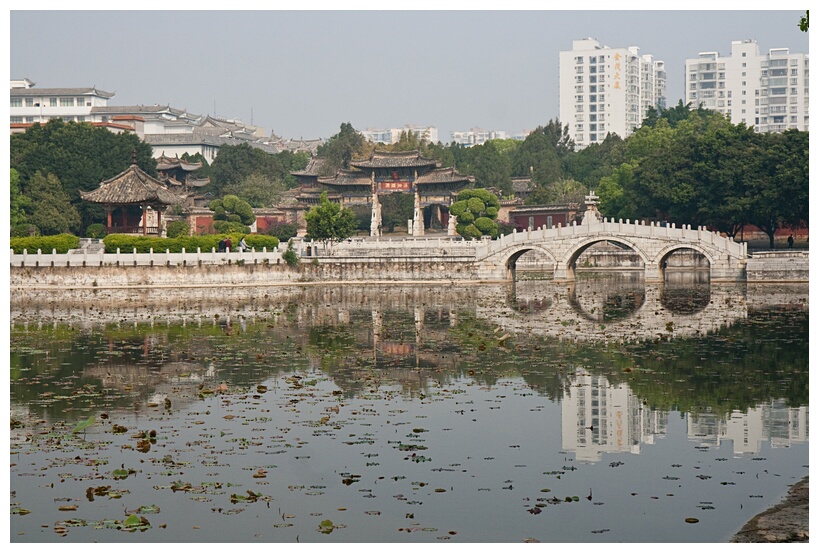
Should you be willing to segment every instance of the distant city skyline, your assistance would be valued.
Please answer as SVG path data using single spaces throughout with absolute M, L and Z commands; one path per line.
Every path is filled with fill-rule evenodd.
M 775 47 L 808 54 L 808 35 L 797 28 L 803 9 L 785 11 L 159 11 L 10 11 L 10 79 L 32 79 L 38 88 L 95 87 L 115 94 L 110 105 L 167 105 L 193 113 L 239 119 L 286 138 L 327 138 L 337 133 L 341 123 L 349 122 L 357 129 L 411 126 L 437 127 L 439 140 L 449 144 L 451 132 L 480 128 L 514 134 L 558 119 L 558 52 L 571 49 L 573 39 L 592 37 L 611 47 L 635 46 L 667 64 L 669 107 L 684 98 L 685 60 L 708 50 L 728 54 L 733 40 L 756 39 L 762 52 Z

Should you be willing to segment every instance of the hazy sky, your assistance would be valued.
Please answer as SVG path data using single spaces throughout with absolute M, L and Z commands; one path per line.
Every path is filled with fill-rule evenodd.
M 251 122 L 286 138 L 326 138 L 338 132 L 341 122 L 350 122 L 357 129 L 419 125 L 439 127 L 439 139 L 448 144 L 451 131 L 475 127 L 512 132 L 532 129 L 558 117 L 558 58 L 560 50 L 570 50 L 574 39 L 592 37 L 610 47 L 638 46 L 641 52 L 666 62 L 670 106 L 683 97 L 684 60 L 706 50 L 728 55 L 732 40 L 756 39 L 762 52 L 775 47 L 788 47 L 793 52 L 808 52 L 808 35 L 796 26 L 803 11 L 789 1 L 790 11 L 367 11 L 10 11 L 10 78 L 28 78 L 41 87 L 95 87 L 115 94 L 110 105 L 165 104 L 197 114 L 212 114 Z

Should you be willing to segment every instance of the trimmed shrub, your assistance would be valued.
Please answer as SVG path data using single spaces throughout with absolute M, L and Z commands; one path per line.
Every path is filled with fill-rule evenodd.
M 22 254 L 24 249 L 29 253 L 36 253 L 38 249 L 45 253 L 50 253 L 54 250 L 61 254 L 67 253 L 71 249 L 75 249 L 79 247 L 79 237 L 69 234 L 58 234 L 60 235 L 42 236 L 32 236 L 28 237 L 12 238 L 10 246 L 16 254 Z
M 247 244 L 249 248 L 254 248 L 258 251 L 262 251 L 262 248 L 267 248 L 268 251 L 277 248 L 280 242 L 278 237 L 258 234 L 249 234 L 244 236 Z M 238 239 L 232 238 L 233 244 L 234 246 L 238 246 L 241 236 Z
M 90 238 L 99 239 L 105 237 L 107 233 L 104 225 L 100 223 L 95 223 L 88 226 L 85 233 L 85 237 Z
M 240 222 L 228 221 L 215 221 L 213 223 L 213 227 L 216 232 L 220 234 L 250 234 L 250 228 Z
M 282 256 L 285 261 L 287 265 L 292 267 L 297 265 L 299 261 L 298 255 L 295 252 L 292 239 L 288 243 L 288 248 Z
M 183 220 L 176 220 L 178 221 L 173 221 L 167 224 L 166 233 L 168 238 L 176 238 L 182 236 L 190 236 L 190 226 L 187 221 Z

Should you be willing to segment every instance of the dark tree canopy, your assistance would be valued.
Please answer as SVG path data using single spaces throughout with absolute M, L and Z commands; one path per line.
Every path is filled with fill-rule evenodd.
M 104 222 L 104 213 L 101 207 L 81 200 L 78 192 L 96 189 L 100 183 L 115 176 L 129 167 L 134 157 L 138 166 L 152 176 L 156 176 L 156 163 L 152 156 L 152 147 L 131 133 L 115 134 L 104 128 L 95 127 L 88 123 L 64 122 L 60 119 L 53 119 L 42 125 L 36 122 L 24 133 L 12 135 L 10 141 L 10 164 L 19 174 L 21 192 L 28 197 L 30 183 L 36 172 L 53 175 L 58 179 L 70 202 L 80 213 L 82 220 L 82 229 L 95 222 Z

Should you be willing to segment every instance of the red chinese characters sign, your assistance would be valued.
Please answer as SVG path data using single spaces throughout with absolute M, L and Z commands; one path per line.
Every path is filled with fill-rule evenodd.
M 412 188 L 412 183 L 408 181 L 378 181 L 378 187 L 379 191 L 410 191 Z

